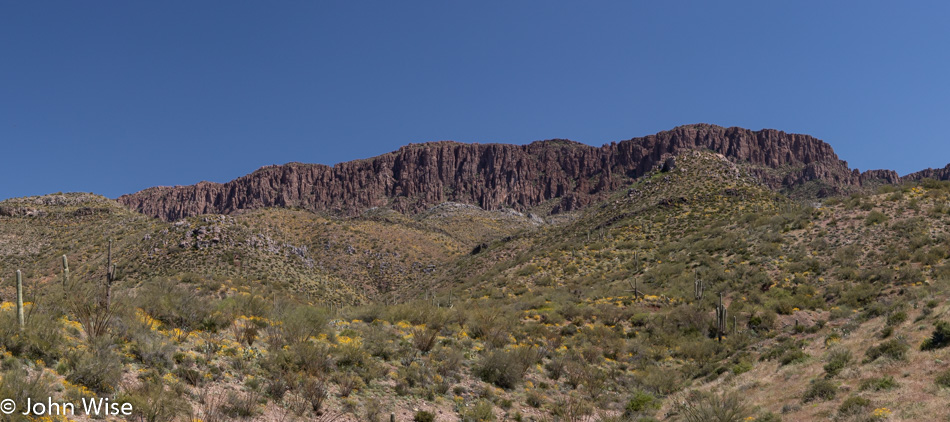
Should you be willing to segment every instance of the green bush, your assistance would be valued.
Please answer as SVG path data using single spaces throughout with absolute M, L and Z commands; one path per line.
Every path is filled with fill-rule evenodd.
M 755 418 L 752 422 L 782 422 L 782 417 L 771 412 L 767 412 Z
M 488 351 L 475 366 L 474 371 L 475 375 L 485 381 L 506 389 L 513 388 L 521 382 L 530 367 L 537 363 L 541 359 L 536 348 L 532 347 L 518 347 L 510 349 L 496 349 Z
M 867 413 L 870 409 L 871 404 L 869 399 L 857 396 L 851 396 L 842 402 L 838 410 L 839 416 L 846 418 L 855 416 Z
M 425 411 L 420 410 L 415 413 L 413 419 L 414 422 L 435 422 L 435 414 L 431 412 Z
M 826 358 L 826 362 L 824 369 L 830 378 L 839 374 L 841 370 L 851 363 L 852 359 L 851 351 L 841 348 L 831 350 Z
M 904 341 L 897 339 L 892 339 L 881 343 L 877 346 L 869 348 L 866 353 L 867 358 L 865 362 L 870 362 L 882 357 L 884 357 L 895 360 L 905 360 L 909 346 Z
M 878 211 L 871 211 L 868 215 L 865 220 L 865 225 L 870 226 L 880 224 L 886 222 L 888 218 L 886 215 Z
M 628 401 L 624 409 L 624 417 L 631 418 L 640 413 L 652 409 L 658 409 L 660 404 L 658 400 L 651 394 L 638 389 Z
M 779 338 L 779 340 L 777 344 L 763 353 L 760 357 L 760 361 L 765 361 L 778 359 L 782 365 L 802 362 L 809 357 L 801 350 L 805 344 L 803 340 L 796 340 L 789 337 Z
M 160 380 L 149 380 L 130 391 L 124 392 L 120 397 L 120 401 L 132 404 L 133 414 L 137 420 L 150 422 L 171 421 L 180 415 L 190 413 L 191 409 L 187 401 L 181 399 L 177 393 L 169 389 L 165 389 Z
M 799 349 L 793 349 L 788 351 L 781 356 L 779 360 L 782 366 L 787 365 L 799 363 L 806 361 L 810 356 L 801 350 Z
M 935 382 L 938 386 L 946 388 L 950 388 L 950 370 L 946 370 L 937 375 Z
M 315 337 L 322 333 L 326 333 L 328 328 L 327 325 L 330 320 L 330 316 L 324 311 L 311 306 L 301 305 L 290 307 L 278 316 L 281 322 L 280 328 L 280 332 L 282 343 L 286 344 L 295 345 L 306 342 L 311 337 Z M 273 347 L 281 343 L 280 341 L 270 346 Z
M 143 290 L 138 296 L 137 306 L 152 317 L 170 327 L 191 330 L 199 327 L 210 328 L 207 323 L 211 313 L 207 298 L 200 296 L 193 286 L 186 286 L 173 279 L 165 278 L 151 280 L 143 286 Z
M 59 318 L 47 309 L 37 308 L 26 320 L 26 330 L 19 331 L 15 310 L 0 312 L 0 343 L 15 356 L 22 356 L 34 360 L 42 360 L 48 363 L 53 363 L 62 357 L 65 340 L 63 334 L 63 325 Z
M 946 347 L 950 344 L 950 324 L 945 321 L 939 321 L 935 323 L 935 328 L 930 338 L 926 339 L 921 346 L 921 350 L 927 351 L 930 350 L 934 350 Z
M 57 380 L 52 375 L 47 372 L 39 371 L 31 374 L 17 361 L 17 366 L 0 374 L 0 397 L 7 399 L 11 399 L 15 401 L 18 409 L 22 409 L 26 408 L 28 398 L 34 402 L 45 402 L 52 394 L 53 383 Z
M 482 399 L 476 402 L 473 406 L 465 408 L 460 411 L 460 422 L 488 422 L 495 421 L 492 403 L 486 400 Z
M 106 339 L 102 338 L 85 347 L 67 353 L 61 365 L 66 374 L 66 379 L 72 383 L 84 385 L 94 391 L 101 393 L 109 393 L 114 391 L 120 380 L 124 369 L 120 356 L 114 350 L 115 346 Z
M 832 381 L 824 379 L 816 379 L 811 382 L 809 387 L 803 396 L 802 401 L 806 403 L 814 401 L 818 401 L 833 400 L 837 394 L 838 386 Z
M 690 394 L 683 403 L 677 407 L 685 422 L 735 422 L 744 421 L 752 412 L 750 408 L 743 403 L 738 394 L 697 394 Z
M 875 377 L 862 380 L 859 387 L 859 390 L 864 391 L 876 391 L 889 390 L 898 387 L 898 384 L 892 376 L 885 376 L 883 377 Z

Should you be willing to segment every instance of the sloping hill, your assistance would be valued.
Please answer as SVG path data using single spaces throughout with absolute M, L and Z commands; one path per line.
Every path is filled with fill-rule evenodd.
M 199 215 L 170 223 L 136 214 L 107 199 L 82 193 L 0 201 L 0 270 L 7 281 L 13 267 L 27 270 L 27 325 L 19 331 L 12 303 L 12 283 L 4 282 L 0 310 L 1 394 L 30 390 L 32 395 L 72 400 L 96 393 L 135 403 L 139 418 L 160 410 L 163 419 L 380 421 L 392 413 L 399 420 L 711 420 L 711 413 L 730 413 L 728 420 L 944 420 L 950 377 L 946 299 L 950 298 L 950 183 L 933 180 L 802 204 L 772 189 L 761 167 L 706 150 L 686 150 L 644 171 L 644 176 L 603 195 L 603 200 L 556 220 L 510 210 L 488 211 L 464 204 L 445 203 L 411 216 L 381 207 L 347 218 L 288 208 L 263 208 L 230 215 Z M 95 299 L 104 274 L 105 248 L 111 237 L 120 275 L 110 307 Z M 60 288 L 60 254 L 70 254 L 73 286 L 64 296 Z

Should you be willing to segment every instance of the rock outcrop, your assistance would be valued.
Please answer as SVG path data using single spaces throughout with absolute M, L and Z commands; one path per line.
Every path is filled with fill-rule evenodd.
M 488 144 L 464 144 L 450 141 L 408 145 L 394 152 L 367 159 L 341 163 L 334 166 L 294 163 L 266 167 L 224 184 L 202 182 L 192 186 L 156 187 L 120 197 L 118 201 L 137 211 L 166 220 L 211 213 L 224 214 L 269 206 L 298 207 L 319 212 L 354 215 L 373 207 L 388 207 L 404 213 L 415 213 L 446 201 L 474 204 L 486 209 L 513 208 L 521 211 L 552 200 L 554 213 L 581 208 L 664 162 L 670 156 L 687 150 L 708 149 L 722 154 L 735 162 L 747 164 L 764 183 L 776 189 L 793 189 L 814 180 L 823 182 L 819 195 L 827 195 L 874 183 L 895 183 L 901 180 L 895 172 L 880 170 L 861 173 L 848 167 L 825 142 L 809 136 L 767 129 L 758 131 L 698 124 L 679 127 L 653 135 L 605 145 L 598 148 L 566 140 L 539 141 L 526 145 Z
M 930 168 L 906 175 L 902 179 L 905 181 L 917 181 L 925 179 L 944 180 L 950 180 L 950 163 L 946 167 L 939 169 Z

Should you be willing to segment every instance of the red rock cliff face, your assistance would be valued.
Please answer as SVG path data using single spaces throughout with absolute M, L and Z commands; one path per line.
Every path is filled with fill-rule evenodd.
M 441 142 L 411 145 L 381 156 L 329 166 L 297 163 L 266 167 L 224 184 L 202 182 L 192 186 L 156 187 L 120 197 L 118 201 L 145 214 L 168 220 L 209 213 L 232 213 L 240 210 L 274 206 L 293 206 L 315 211 L 352 215 L 372 207 L 390 207 L 401 212 L 414 213 L 445 201 L 469 203 L 488 209 L 510 207 L 522 210 L 553 199 L 558 201 L 555 212 L 580 208 L 650 170 L 665 156 L 692 149 L 711 149 L 735 161 L 752 164 L 764 182 L 777 189 L 793 187 L 812 180 L 821 180 L 833 190 L 875 182 L 894 183 L 901 179 L 892 171 L 858 172 L 839 159 L 829 145 L 813 137 L 772 130 L 755 131 L 701 124 L 680 127 L 654 135 L 606 145 L 599 148 L 563 140 L 534 142 L 528 145 L 472 144 Z

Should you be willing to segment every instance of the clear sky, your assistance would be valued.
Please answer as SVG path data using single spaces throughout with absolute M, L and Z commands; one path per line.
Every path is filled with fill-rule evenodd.
M 0 1 L 0 198 L 64 191 L 90 191 L 113 197 L 156 185 L 192 184 L 201 180 L 224 182 L 266 165 L 294 161 L 330 164 L 382 154 L 407 143 L 443 140 L 520 143 L 549 138 L 567 138 L 594 145 L 650 134 L 684 124 L 700 122 L 811 134 L 830 143 L 853 168 L 894 168 L 902 174 L 950 163 L 950 2 L 812 1 L 475 1 L 275 1 L 219 1 Z

